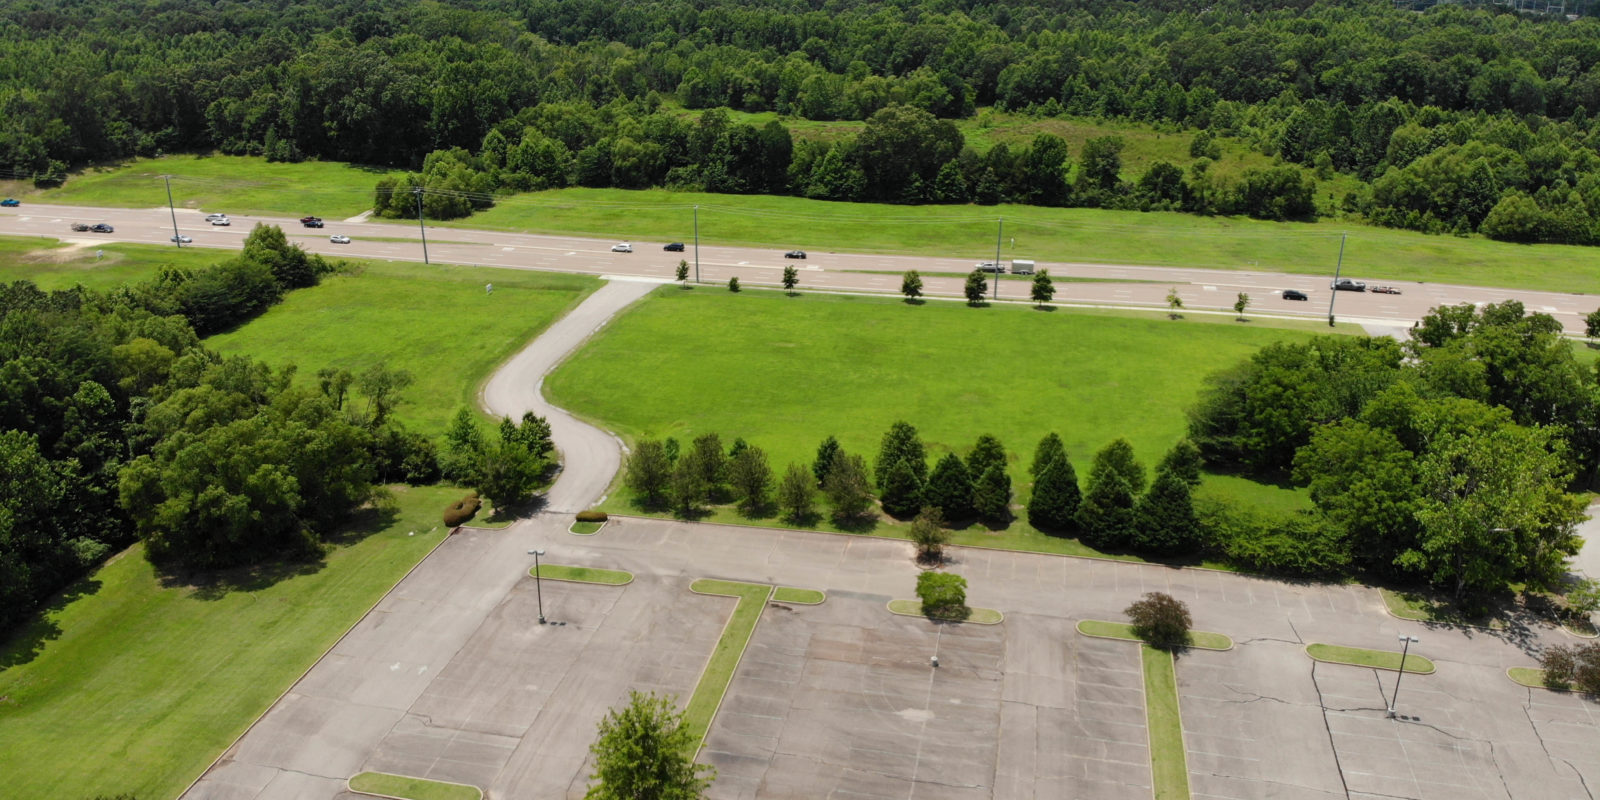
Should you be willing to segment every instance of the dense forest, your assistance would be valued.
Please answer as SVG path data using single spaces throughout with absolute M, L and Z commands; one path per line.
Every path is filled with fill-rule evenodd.
M 1600 25 L 1578 4 L 1573 19 L 1446 3 L 1415 12 L 1381 0 L 1363 2 L 1023 0 L 983 3 L 960 0 L 699 0 L 641 4 L 610 0 L 456 0 L 452 2 L 201 2 L 197 0 L 0 1 L 0 170 L 49 183 L 76 165 L 122 157 L 211 148 L 287 160 L 320 158 L 421 169 L 433 216 L 458 216 L 491 202 L 493 192 L 565 185 L 663 186 L 904 202 L 1020 202 L 1309 218 L 1312 180 L 1349 176 L 1321 210 L 1429 232 L 1477 233 L 1517 241 L 1595 242 L 1600 213 Z M 949 122 L 988 107 L 1044 117 L 1067 115 L 1198 132 L 1192 165 L 1153 164 L 1143 176 L 1121 176 L 1115 136 L 1071 154 L 1053 137 L 978 154 Z M 857 135 L 799 141 L 782 122 L 759 127 L 672 111 L 724 108 L 807 120 L 873 120 Z M 1224 176 L 1208 170 L 1212 137 L 1235 137 L 1283 164 Z

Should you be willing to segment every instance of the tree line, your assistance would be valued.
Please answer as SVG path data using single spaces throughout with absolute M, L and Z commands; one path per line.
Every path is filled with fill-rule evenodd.
M 440 192 L 430 216 L 458 216 L 493 192 L 565 185 L 690 188 L 896 202 L 1005 202 L 1246 214 L 1275 219 L 1312 218 L 1311 176 L 1350 175 L 1346 194 L 1320 206 L 1387 225 L 1526 241 L 1594 242 L 1600 213 L 1600 38 L 1588 20 L 1525 16 L 1500 8 L 1441 4 L 1417 14 L 1378 0 L 1339 4 L 1229 0 L 1198 9 L 1178 4 L 1089 0 L 1079 3 L 957 4 L 839 2 L 823 10 L 770 0 L 683 0 L 640 7 L 615 0 L 463 0 L 431 4 L 279 1 L 271 8 L 178 0 L 150 10 L 122 0 L 96 0 L 64 7 L 0 1 L 0 36 L 10 57 L 0 81 L 0 170 L 50 183 L 72 166 L 128 156 L 210 148 L 283 160 L 322 158 L 420 169 L 412 180 Z M 948 122 L 991 108 L 1048 118 L 1066 115 L 1197 132 L 1189 163 L 1152 163 L 1141 176 L 1119 176 L 1110 140 L 1068 156 L 1059 140 L 979 150 Z M 878 120 L 852 135 L 798 141 L 785 126 L 689 121 L 673 107 L 769 112 L 804 120 Z M 1230 137 L 1282 163 L 1237 174 L 1213 169 L 1216 137 Z M 397 213 L 391 192 L 381 192 L 378 211 Z

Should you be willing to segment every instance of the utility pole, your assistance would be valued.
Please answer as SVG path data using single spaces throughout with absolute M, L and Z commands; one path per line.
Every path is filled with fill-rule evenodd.
M 175 245 L 181 248 L 182 244 L 181 235 L 178 228 L 170 185 L 170 175 L 163 175 L 169 204 L 169 213 L 171 214 L 174 233 L 173 241 Z
M 700 283 L 699 255 L 698 250 L 698 205 L 694 205 L 694 224 L 693 228 L 694 232 L 695 283 Z
M 1003 217 L 997 217 L 997 226 L 996 255 L 994 263 L 995 269 L 993 282 L 994 284 L 992 295 L 996 301 L 998 298 L 998 290 L 1003 269 L 1001 265 L 1001 250 L 1003 235 Z
M 1335 325 L 1334 304 L 1338 290 L 1338 283 L 1342 266 L 1342 258 L 1347 234 L 1341 232 L 1341 239 L 1336 266 L 1336 270 L 1330 293 L 1330 301 L 1328 315 L 1328 323 L 1331 328 Z
M 430 264 L 427 249 L 425 228 L 423 216 L 423 209 L 422 198 L 423 188 L 419 185 L 412 188 L 416 199 L 419 228 L 421 234 L 423 255 L 425 264 Z
M 1403 649 L 1399 672 L 1397 676 L 1395 687 L 1391 696 L 1387 712 L 1389 718 L 1397 717 L 1396 704 L 1399 687 L 1405 673 L 1405 664 L 1410 644 L 1421 642 L 1418 637 L 1406 635 L 1399 635 L 1399 640 L 1403 642 Z

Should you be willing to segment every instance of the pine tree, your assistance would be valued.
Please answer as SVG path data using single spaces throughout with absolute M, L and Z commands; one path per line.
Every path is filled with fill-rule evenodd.
M 837 440 L 834 436 L 830 435 L 820 444 L 814 461 L 812 465 L 812 469 L 816 484 L 820 486 L 824 481 L 834 457 L 841 449 Z
M 1027 509 L 1030 524 L 1043 531 L 1064 532 L 1073 528 L 1081 501 L 1081 492 L 1074 469 L 1064 453 L 1057 458 L 1048 461 L 1036 479 Z
M 962 460 L 953 453 L 948 453 L 938 462 L 930 476 L 924 492 L 924 500 L 927 505 L 939 508 L 947 520 L 960 520 L 968 518 L 973 514 L 973 485 L 968 471 Z
M 974 270 L 967 276 L 964 288 L 965 297 L 969 305 L 978 305 L 983 302 L 988 290 L 988 284 L 983 272 L 978 270 Z
M 1192 551 L 1199 546 L 1199 525 L 1192 503 L 1189 486 L 1182 477 L 1170 470 L 1160 470 L 1149 492 L 1140 499 L 1135 510 L 1136 523 L 1133 539 L 1134 546 L 1147 553 L 1159 555 L 1173 555 Z
M 895 462 L 880 483 L 880 495 L 882 507 L 887 514 L 898 518 L 903 518 L 915 514 L 922 508 L 924 491 L 923 484 L 905 459 Z
M 1089 546 L 1102 550 L 1126 548 L 1131 542 L 1134 525 L 1134 494 L 1121 474 L 1113 470 L 1107 470 L 1091 476 L 1089 487 L 1079 507 L 1076 519 L 1082 541 Z
M 873 479 L 882 491 L 889 472 L 897 463 L 904 461 L 921 484 L 927 479 L 926 453 L 916 428 L 903 421 L 896 421 L 882 438 L 879 456 Z
M 979 437 L 973 449 L 969 454 L 966 461 L 968 472 L 975 480 L 991 467 L 996 467 L 1004 471 L 1006 467 L 1007 459 L 1003 445 L 993 435 L 985 434 Z
M 973 492 L 974 509 L 978 516 L 985 521 L 998 522 L 1010 521 L 1011 481 L 1004 469 L 998 466 L 990 466 L 981 473 L 974 485 Z
M 1198 487 L 1201 481 L 1201 473 L 1202 457 L 1198 448 L 1188 439 L 1182 439 L 1163 457 L 1156 471 L 1172 471 L 1185 481 L 1190 489 Z
M 1058 458 L 1066 459 L 1066 454 L 1063 443 L 1058 434 L 1051 432 L 1041 439 L 1037 446 L 1030 470 L 1030 474 L 1037 479 L 1049 462 Z
M 1109 470 L 1120 474 L 1131 492 L 1136 495 L 1142 492 L 1146 485 L 1146 478 L 1143 467 L 1135 458 L 1130 444 L 1124 439 L 1119 438 L 1109 444 L 1095 455 L 1089 477 L 1091 487 L 1101 474 Z

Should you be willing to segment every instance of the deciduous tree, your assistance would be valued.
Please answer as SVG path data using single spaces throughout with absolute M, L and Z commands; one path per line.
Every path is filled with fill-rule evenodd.
M 695 764 L 691 745 L 695 742 L 693 734 L 684 724 L 684 714 L 670 698 L 630 691 L 629 704 L 620 710 L 612 709 L 599 724 L 597 741 L 590 748 L 595 760 L 595 772 L 590 778 L 592 783 L 585 795 L 586 800 L 698 800 L 715 777 L 715 767 Z

